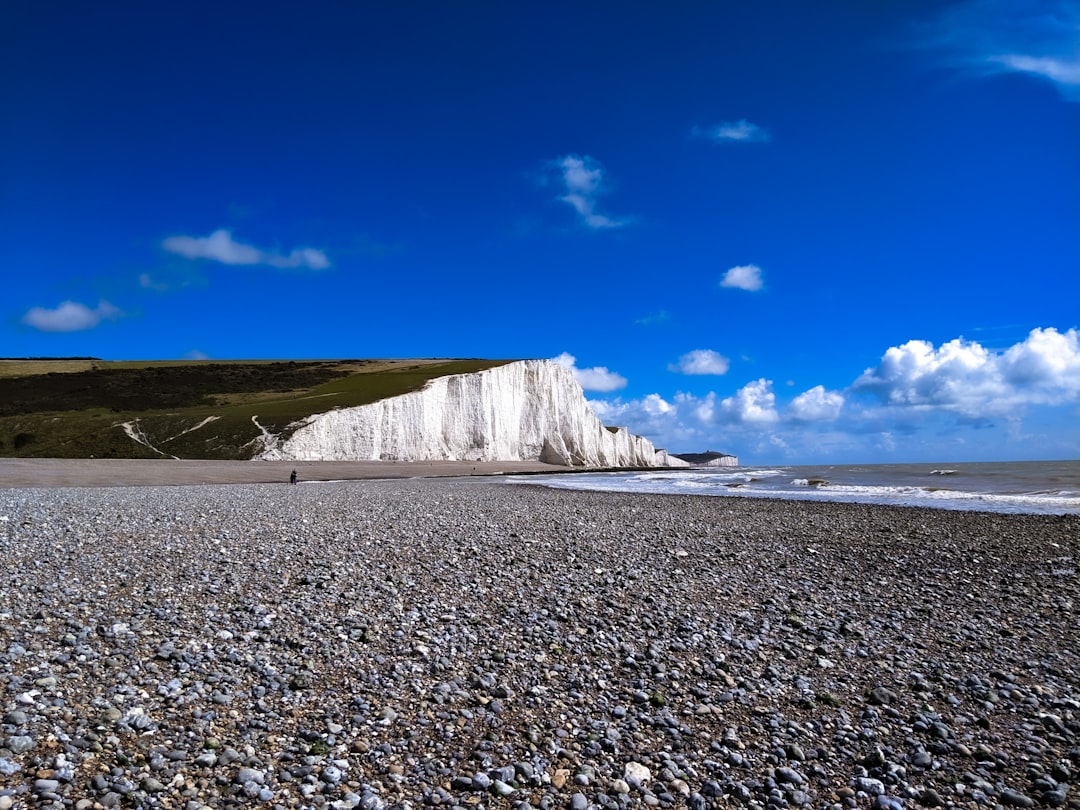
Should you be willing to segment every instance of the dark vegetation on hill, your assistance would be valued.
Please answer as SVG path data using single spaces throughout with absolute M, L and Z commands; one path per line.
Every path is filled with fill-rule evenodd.
M 303 417 L 342 407 L 353 407 L 416 390 L 435 377 L 484 370 L 510 361 L 458 360 L 195 361 L 183 362 L 107 362 L 84 357 L 52 360 L 35 359 L 0 359 L 0 456 L 78 458 L 92 457 L 246 459 L 262 451 L 262 428 L 284 437 Z
M 196 407 L 215 404 L 215 395 L 290 391 L 310 388 L 341 376 L 342 371 L 338 363 L 315 363 L 277 362 L 266 364 L 221 364 L 143 368 L 104 368 L 96 370 L 64 373 L 56 372 L 4 379 L 0 384 L 3 395 L 0 405 L 0 417 L 44 411 L 68 411 L 99 407 L 119 412 Z

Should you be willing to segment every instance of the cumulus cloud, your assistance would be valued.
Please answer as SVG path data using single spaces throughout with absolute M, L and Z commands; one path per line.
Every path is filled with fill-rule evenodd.
M 900 454 L 905 460 L 953 458 L 966 447 L 1009 447 L 1032 457 L 1074 453 L 1078 437 L 1074 411 L 1080 403 L 1080 329 L 1037 328 L 1017 344 L 997 350 L 960 338 L 936 346 L 926 341 L 913 340 L 887 350 L 877 365 L 865 371 L 845 390 L 832 390 L 818 384 L 779 403 L 772 380 L 754 379 L 727 396 L 712 391 L 704 395 L 682 392 L 669 396 L 656 393 L 636 399 L 590 400 L 590 406 L 605 423 L 622 425 L 677 453 L 714 448 L 738 454 L 752 464 L 764 458 L 792 458 L 807 464 L 828 458 L 878 460 Z M 1024 428 L 1025 411 L 1039 407 L 1038 419 L 1058 420 L 1059 433 Z
M 769 132 L 761 127 L 744 119 L 732 122 L 724 122 L 713 127 L 705 128 L 694 127 L 692 134 L 697 137 L 702 137 L 719 142 L 761 143 L 768 142 L 771 137 Z
M 1026 340 L 1009 348 L 1000 359 L 1004 377 L 1009 384 L 1024 387 L 1030 400 L 1052 404 L 1080 397 L 1080 332 L 1073 328 L 1062 334 L 1052 328 L 1032 330 Z
M 625 219 L 617 219 L 597 211 L 598 198 L 607 192 L 604 169 L 601 164 L 589 156 L 581 156 L 570 154 L 549 162 L 549 169 L 556 174 L 556 181 L 564 192 L 558 199 L 574 208 L 582 222 L 588 227 L 595 230 L 616 228 L 625 226 L 629 221 Z
M 726 374 L 730 366 L 729 359 L 712 350 L 704 349 L 697 349 L 682 355 L 677 362 L 668 366 L 669 371 L 690 375 L 721 375 Z
M 294 269 L 301 268 L 315 270 L 327 269 L 331 264 L 323 251 L 311 248 L 294 249 L 288 254 L 262 250 L 250 245 L 235 241 L 228 229 L 218 229 L 206 237 L 194 237 L 183 235 L 168 237 L 161 243 L 164 250 L 192 259 L 206 259 L 230 265 L 266 265 L 281 269 Z
M 53 332 L 67 332 L 84 331 L 96 327 L 104 320 L 116 319 L 123 314 L 121 310 L 104 300 L 100 301 L 97 307 L 92 309 L 81 303 L 68 300 L 53 309 L 34 307 L 23 315 L 22 322 L 40 331 Z
M 606 400 L 591 400 L 590 404 L 596 413 L 603 421 L 610 423 L 626 418 L 639 420 L 642 415 L 648 418 L 662 417 L 676 413 L 676 406 L 668 402 L 658 394 L 654 393 L 646 396 L 639 400 L 624 401 L 617 399 L 612 401 Z
M 726 418 L 735 422 L 760 424 L 777 422 L 779 415 L 776 409 L 776 397 L 772 390 L 772 382 L 762 378 L 747 384 L 734 395 L 720 401 L 719 408 Z
M 625 377 L 602 366 L 583 369 L 576 367 L 576 357 L 565 352 L 551 360 L 567 368 L 572 372 L 574 377 L 584 390 L 607 392 L 618 390 L 624 388 L 628 382 Z
M 983 76 L 1005 73 L 1019 73 L 1029 75 L 1050 83 L 1068 100 L 1080 103 L 1080 48 L 1077 44 L 1077 33 L 1080 29 L 1080 4 L 1074 0 L 971 0 L 948 6 L 924 31 L 925 36 L 921 43 L 946 54 L 950 64 L 970 73 Z
M 1029 404 L 1059 404 L 1080 399 L 1080 349 L 1077 329 L 1060 333 L 1054 328 L 1032 330 L 1026 339 L 1001 353 L 992 352 L 976 342 L 957 338 L 937 348 L 927 341 L 914 340 L 887 350 L 878 366 L 865 370 L 852 386 L 852 390 L 870 392 L 887 405 L 953 411 L 971 417 L 989 413 L 1000 413 Z
M 761 378 L 748 384 L 729 397 L 723 398 L 712 391 L 702 397 L 681 391 L 668 399 L 655 392 L 639 399 L 590 400 L 589 404 L 600 419 L 607 424 L 625 425 L 633 432 L 648 437 L 656 446 L 670 448 L 678 452 L 701 451 L 710 448 L 720 448 L 727 452 L 735 451 L 737 445 L 746 446 L 746 442 L 773 436 L 780 420 L 770 382 Z
M 730 268 L 725 273 L 720 282 L 719 287 L 741 289 L 747 291 L 757 291 L 763 289 L 762 269 L 755 265 L 744 265 Z
M 834 421 L 840 416 L 845 400 L 843 394 L 833 391 L 828 391 L 822 385 L 817 385 L 794 398 L 788 407 L 788 413 L 792 419 L 802 422 L 823 422 Z

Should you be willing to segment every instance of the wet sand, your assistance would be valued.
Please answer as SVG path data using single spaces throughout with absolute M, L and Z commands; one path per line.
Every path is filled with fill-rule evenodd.
M 0 458 L 0 487 L 82 487 L 228 484 L 288 482 L 291 470 L 296 470 L 299 482 L 314 481 L 415 478 L 545 472 L 553 473 L 569 471 L 566 467 L 530 461 L 492 461 L 486 462 L 452 461 L 387 462 L 377 461 L 246 461 L 147 459 L 38 459 Z

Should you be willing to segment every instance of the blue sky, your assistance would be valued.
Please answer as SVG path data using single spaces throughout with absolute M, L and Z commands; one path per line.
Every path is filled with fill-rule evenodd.
M 1080 443 L 1080 2 L 993 0 L 876 2 L 646 3 L 139 3 L 7 3 L 0 14 L 0 230 L 0 356 L 94 356 L 108 359 L 396 357 L 558 358 L 575 369 L 597 413 L 675 451 L 726 450 L 751 463 L 825 463 L 1077 458 Z

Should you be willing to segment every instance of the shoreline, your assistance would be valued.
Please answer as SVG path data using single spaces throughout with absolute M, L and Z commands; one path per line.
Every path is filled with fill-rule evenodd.
M 135 459 L 68 459 L 0 458 L 0 488 L 53 487 L 85 487 L 178 486 L 261 483 L 288 483 L 291 470 L 296 470 L 299 482 L 310 481 L 322 482 L 335 481 L 421 478 L 465 476 L 494 476 L 512 474 L 555 474 L 580 471 L 574 468 L 531 461 L 426 461 L 404 462 L 376 461 L 303 461 Z

